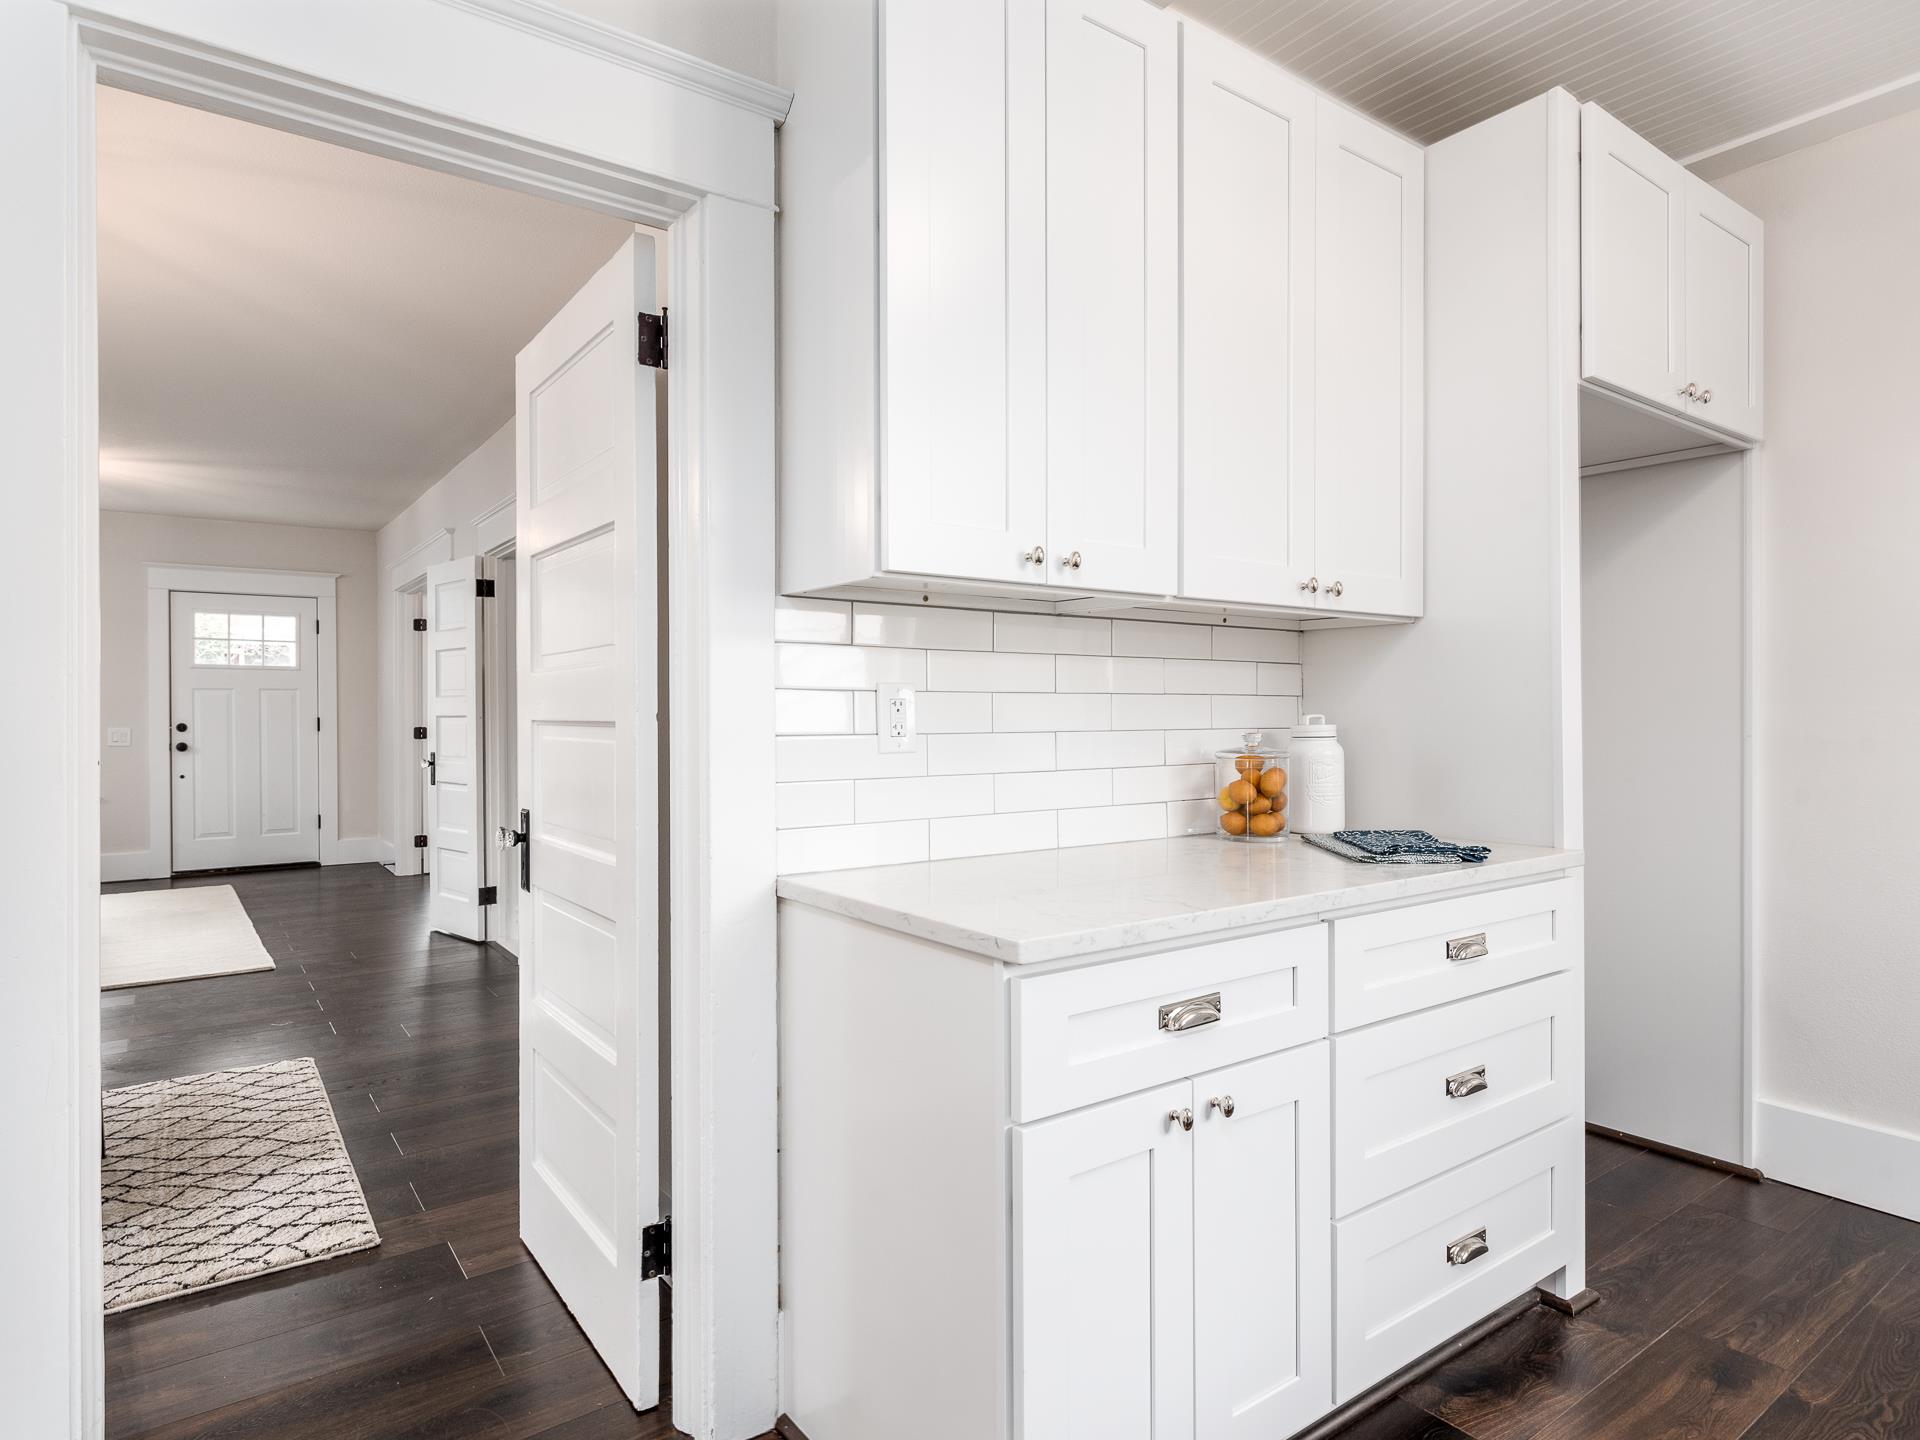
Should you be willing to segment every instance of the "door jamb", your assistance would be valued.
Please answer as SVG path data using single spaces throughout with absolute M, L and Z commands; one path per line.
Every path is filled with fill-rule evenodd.
M 383 828 L 391 824 L 393 837 L 392 871 L 397 877 L 423 874 L 420 852 L 413 846 L 413 835 L 426 831 L 428 819 L 417 773 L 416 742 L 405 739 L 424 716 L 424 678 L 415 662 L 417 649 L 412 633 L 413 609 L 411 596 L 424 595 L 428 566 L 453 560 L 453 530 L 439 527 L 388 565 L 388 588 L 392 595 L 390 628 L 394 645 L 388 692 L 398 698 L 405 714 L 380 716 L 381 725 L 394 729 L 388 742 L 375 747 L 382 757 L 393 753 L 390 794 L 394 813 L 383 820 Z
M 148 849 L 137 865 L 116 865 L 114 879 L 163 879 L 172 875 L 172 815 L 169 740 L 171 732 L 171 595 L 177 591 L 315 599 L 318 607 L 317 679 L 320 732 L 318 747 L 318 789 L 320 808 L 319 862 L 323 865 L 350 863 L 364 857 L 343 847 L 338 825 L 337 573 L 147 563 L 147 607 Z
M 517 670 L 504 665 L 499 629 L 516 624 L 513 612 L 501 604 L 488 607 L 483 626 L 481 670 L 482 712 L 485 719 L 481 761 L 484 771 L 484 807 L 479 819 L 485 863 L 481 882 L 495 885 L 502 895 L 519 882 L 504 853 L 491 842 L 496 827 L 516 819 L 519 776 L 515 775 L 514 793 L 508 795 L 499 781 L 506 757 L 517 752 L 517 737 L 505 731 L 503 696 L 517 684 Z M 477 515 L 471 522 L 476 553 L 481 557 L 483 577 L 497 582 L 501 560 L 517 555 L 515 497 L 511 495 Z M 502 937 L 495 933 L 505 902 L 492 907 L 485 916 L 486 940 L 499 944 Z M 514 934 L 510 953 L 519 956 L 520 941 Z M 663 1010 L 661 1025 L 668 1023 Z M 516 656 L 520 637 L 515 636 Z

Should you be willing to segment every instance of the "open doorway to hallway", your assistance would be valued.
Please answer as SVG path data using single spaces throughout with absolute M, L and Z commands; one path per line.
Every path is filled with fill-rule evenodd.
M 657 1398 L 663 1286 L 640 1274 L 641 1227 L 663 1215 L 664 1085 L 639 1086 L 666 1047 L 652 1020 L 664 852 L 651 713 L 658 708 L 655 495 L 663 387 L 633 371 L 635 306 L 657 313 L 664 269 L 652 236 L 624 222 L 119 91 L 100 92 L 102 385 L 102 686 L 107 775 L 102 1014 L 109 1433 L 369 1434 L 511 1413 L 514 1434 L 540 1434 L 592 1414 L 597 1434 L 665 1435 Z M 549 979 L 535 986 L 515 958 L 538 938 Z M 525 1188 L 534 1151 L 546 1211 L 529 1221 Z M 167 1182 L 181 1177 L 208 1201 L 180 1209 Z

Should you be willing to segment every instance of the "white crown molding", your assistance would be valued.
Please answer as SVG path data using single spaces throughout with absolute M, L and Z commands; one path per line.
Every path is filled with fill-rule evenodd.
M 603 58 L 771 119 L 777 125 L 785 121 L 793 99 L 791 92 L 645 38 L 559 8 L 543 0 L 437 0 L 444 5 L 489 17 L 515 28 Z
M 325 598 L 336 595 L 338 572 L 309 572 L 277 569 L 263 570 L 150 561 L 146 566 L 149 590 Z
M 387 567 L 391 572 L 400 570 L 423 555 L 439 547 L 449 547 L 446 558 L 451 558 L 450 548 L 454 532 L 448 526 L 429 531 L 426 537 L 390 561 Z
M 473 517 L 469 523 L 476 530 L 495 518 L 503 512 L 511 512 L 516 502 L 515 495 L 510 493 L 502 499 L 484 509 Z
M 1705 180 L 1716 179 L 1920 107 L 1920 73 L 1887 83 L 1685 158 L 1681 163 Z

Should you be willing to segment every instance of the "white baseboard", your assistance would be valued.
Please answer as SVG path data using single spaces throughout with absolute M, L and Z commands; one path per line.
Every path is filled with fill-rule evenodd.
M 1920 1222 L 1920 1136 L 1761 1100 L 1756 1103 L 1756 1165 L 1772 1179 Z
M 392 848 L 379 836 L 343 837 L 336 840 L 332 848 L 332 855 L 322 862 L 328 865 L 379 863 L 388 862 Z
M 100 878 L 103 883 L 159 878 L 166 878 L 170 872 L 167 858 L 144 850 L 138 851 L 103 853 L 100 858 Z

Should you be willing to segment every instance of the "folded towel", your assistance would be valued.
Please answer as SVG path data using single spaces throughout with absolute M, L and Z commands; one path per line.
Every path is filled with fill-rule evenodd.
M 1441 841 L 1428 832 L 1417 830 L 1343 830 L 1329 834 L 1308 834 L 1301 837 L 1309 843 L 1358 863 L 1381 864 L 1447 865 L 1483 863 L 1491 853 L 1490 847 Z

